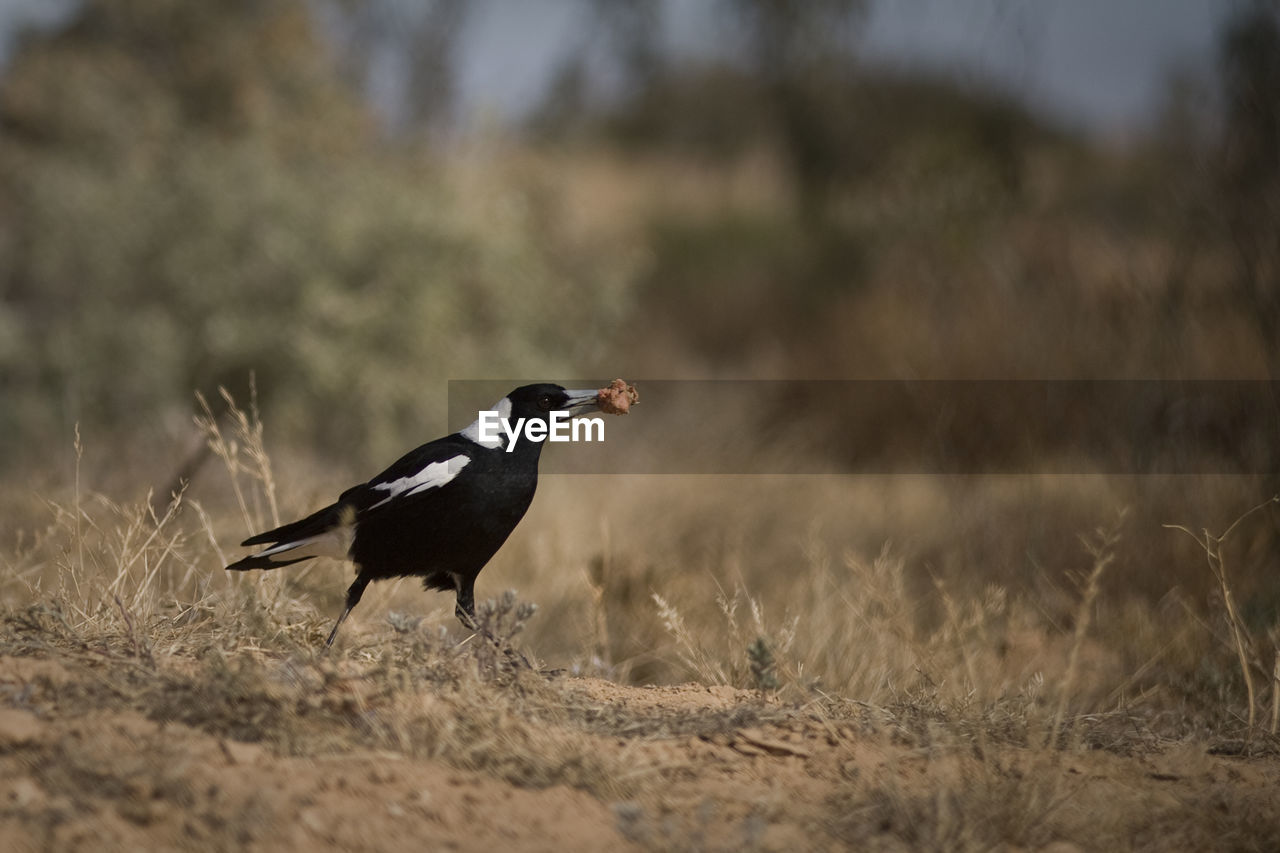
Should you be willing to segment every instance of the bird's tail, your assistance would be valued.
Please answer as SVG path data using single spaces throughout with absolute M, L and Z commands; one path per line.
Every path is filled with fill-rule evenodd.
M 321 556 L 343 559 L 348 559 L 354 536 L 355 509 L 348 504 L 337 503 L 320 510 L 305 518 L 253 536 L 240 543 L 245 546 L 268 544 L 268 548 L 225 566 L 226 570 L 241 571 L 256 569 L 273 569 Z
M 269 554 L 263 553 L 246 557 L 225 566 L 226 571 L 244 571 L 256 569 L 274 569 L 312 558 L 315 554 L 287 557 L 281 554 Z

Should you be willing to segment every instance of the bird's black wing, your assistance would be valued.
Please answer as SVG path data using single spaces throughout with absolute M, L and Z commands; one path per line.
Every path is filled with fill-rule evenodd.
M 318 556 L 347 558 L 356 526 L 367 517 L 374 516 L 408 498 L 445 487 L 472 461 L 473 444 L 455 434 L 423 445 L 408 453 L 372 479 L 344 491 L 336 502 L 304 518 L 252 536 L 243 542 L 244 547 L 265 544 L 270 546 L 263 551 L 229 565 L 228 569 L 274 568 Z

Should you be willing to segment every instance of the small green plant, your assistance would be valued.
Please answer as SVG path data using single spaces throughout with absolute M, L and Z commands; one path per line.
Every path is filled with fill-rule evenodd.
M 747 652 L 753 683 L 756 689 L 762 692 L 777 690 L 780 685 L 776 672 L 776 661 L 768 643 L 763 636 L 758 636 L 752 644 L 747 648 Z

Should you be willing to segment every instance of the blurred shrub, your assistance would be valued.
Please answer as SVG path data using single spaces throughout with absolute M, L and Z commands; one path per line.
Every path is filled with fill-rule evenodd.
M 625 266 L 561 244 L 533 197 L 494 174 L 473 183 L 434 167 L 420 149 L 379 144 L 362 105 L 341 83 L 334 59 L 314 32 L 304 3 L 289 0 L 196 4 L 155 0 L 90 2 L 69 30 L 24 46 L 0 88 L 0 381 L 7 390 L 0 421 L 1 465 L 52 432 L 64 437 L 75 420 L 100 430 L 166 421 L 185 424 L 194 388 L 242 387 L 253 370 L 274 428 L 356 456 L 394 452 L 420 433 L 421 421 L 442 405 L 446 377 L 520 376 L 567 371 L 592 345 L 582 328 L 606 330 L 619 313 L 627 277 Z
M 806 228 L 792 217 L 764 214 L 729 213 L 709 219 L 668 217 L 657 220 L 652 229 L 653 261 L 641 283 L 645 295 L 643 311 L 662 321 L 666 331 L 706 363 L 726 362 L 743 369 L 773 341 L 803 341 L 816 318 L 841 294 L 855 290 L 860 281 L 863 247 L 858 233 L 832 227 Z

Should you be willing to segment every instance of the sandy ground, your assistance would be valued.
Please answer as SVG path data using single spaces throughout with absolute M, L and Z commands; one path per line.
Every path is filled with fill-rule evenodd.
M 1217 810 L 1223 832 L 1246 832 L 1243 849 L 1263 849 L 1276 817 L 1280 764 L 1275 758 L 1214 755 L 1204 744 L 1186 743 L 1123 749 L 1035 750 L 968 739 L 946 746 L 861 712 L 841 716 L 802 707 L 765 706 L 754 692 L 696 686 L 629 688 L 598 679 L 559 677 L 556 689 L 573 713 L 547 721 L 548 736 L 583 738 L 618 771 L 591 791 L 562 784 L 524 786 L 443 760 L 345 744 L 293 756 L 276 744 L 247 742 L 96 697 L 117 671 L 84 661 L 38 656 L 0 657 L 0 850 L 246 849 L 251 850 L 814 850 L 857 849 L 1089 849 L 1103 837 L 1125 849 L 1154 849 L 1177 840 L 1181 849 L 1211 849 L 1215 824 L 1198 820 L 1191 835 L 1181 824 L 1188 810 Z

